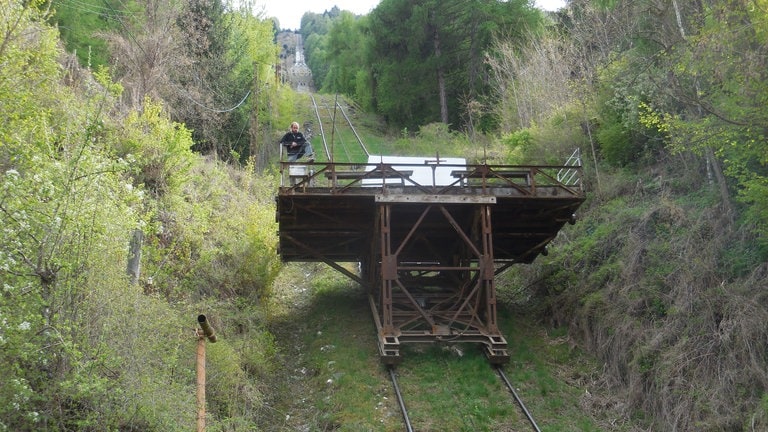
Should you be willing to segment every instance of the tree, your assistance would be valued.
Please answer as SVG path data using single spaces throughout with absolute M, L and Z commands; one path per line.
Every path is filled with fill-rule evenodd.
M 704 5 L 698 10 L 691 11 L 694 18 L 686 23 L 692 26 L 687 33 L 681 30 L 681 42 L 675 46 L 676 55 L 671 60 L 672 73 L 667 81 L 670 94 L 684 108 L 676 112 L 658 113 L 669 121 L 661 122 L 668 133 L 675 149 L 693 151 L 709 157 L 716 170 L 723 164 L 725 174 L 732 180 L 731 189 L 742 206 L 744 219 L 760 236 L 758 240 L 763 246 L 764 254 L 768 256 L 768 145 L 766 140 L 768 119 L 768 48 L 768 4 L 760 0 L 743 0 L 735 2 L 720 1 Z M 729 209 L 730 194 L 724 189 L 721 194 L 724 208 Z M 718 182 L 725 189 L 725 178 Z
M 51 18 L 59 30 L 63 41 L 68 51 L 76 53 L 80 65 L 91 67 L 108 66 L 110 58 L 110 53 L 105 40 L 99 37 L 99 33 L 116 30 L 119 23 L 118 19 L 122 14 L 119 2 L 110 0 L 84 0 L 76 2 L 72 1 L 56 2 L 54 13 Z
M 478 99 L 482 101 L 491 93 L 483 60 L 485 54 L 490 48 L 494 34 L 505 34 L 522 39 L 525 33 L 516 29 L 534 28 L 539 24 L 540 15 L 523 2 L 500 2 L 479 0 L 470 2 L 452 1 L 430 1 L 408 2 L 400 0 L 389 0 L 381 3 L 370 15 L 371 48 L 370 59 L 374 99 L 377 110 L 399 126 L 413 127 L 438 120 L 458 127 L 461 121 L 463 101 Z
M 124 85 L 127 106 L 140 108 L 147 96 L 159 100 L 164 100 L 168 94 L 174 91 L 171 78 L 177 71 L 186 70 L 190 67 L 191 61 L 185 54 L 182 44 L 184 40 L 176 24 L 182 12 L 183 3 L 172 0 L 151 0 L 147 2 L 131 2 L 126 4 L 123 15 L 119 16 L 120 28 L 118 32 L 104 35 L 111 48 L 119 81 Z
M 336 92 L 354 96 L 356 88 L 356 73 L 365 66 L 360 62 L 360 54 L 365 51 L 362 45 L 365 41 L 359 25 L 354 16 L 349 12 L 345 11 L 333 22 L 324 42 L 328 49 L 324 52 L 328 70 L 322 82 L 322 90 L 332 93 Z
M 259 168 L 264 168 L 270 159 L 268 155 L 274 155 L 275 147 L 273 143 L 272 132 L 273 125 L 278 119 L 275 100 L 278 90 L 274 79 L 275 73 L 274 66 L 277 61 L 279 49 L 274 42 L 274 28 L 270 20 L 261 20 L 254 17 L 249 8 L 242 8 L 227 15 L 231 33 L 225 56 L 233 66 L 228 75 L 234 90 L 230 94 L 245 95 L 250 94 L 245 105 L 236 107 L 239 121 L 234 121 L 230 127 L 230 145 L 235 152 L 241 155 L 241 159 L 254 158 Z M 243 119 L 247 119 L 249 135 L 247 145 L 241 141 L 242 132 L 245 128 Z
M 231 130 L 232 125 L 239 132 L 243 127 L 237 128 L 236 114 L 228 109 L 236 104 L 247 91 L 248 86 L 237 88 L 230 73 L 237 58 L 228 55 L 228 46 L 231 36 L 231 21 L 226 19 L 224 5 L 221 0 L 194 0 L 187 2 L 177 18 L 176 26 L 185 37 L 181 39 L 181 47 L 189 61 L 189 67 L 179 70 L 171 70 L 173 91 L 164 92 L 167 106 L 175 120 L 183 123 L 192 130 L 196 150 L 205 153 L 213 153 L 225 158 L 229 156 L 230 137 L 236 133 Z

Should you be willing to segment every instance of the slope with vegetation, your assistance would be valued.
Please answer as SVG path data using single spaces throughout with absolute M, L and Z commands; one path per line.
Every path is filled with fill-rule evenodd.
M 270 197 L 276 180 L 268 173 L 255 173 L 254 166 L 232 167 L 192 151 L 194 134 L 186 125 L 172 120 L 157 93 L 134 91 L 135 80 L 113 81 L 107 68 L 83 69 L 62 49 L 56 30 L 47 24 L 52 9 L 42 2 L 0 2 L 0 179 L 0 281 L 0 360 L 5 370 L 0 379 L 0 430 L 189 430 L 194 423 L 194 314 L 209 312 L 224 337 L 209 350 L 209 403 L 211 428 L 253 427 L 264 391 L 253 377 L 271 372 L 272 336 L 259 324 L 256 308 L 280 268 L 275 249 L 274 205 Z M 132 284 L 125 271 L 131 237 L 136 230 L 144 233 L 140 284 Z M 135 45 L 140 52 L 152 44 Z
M 398 428 L 396 409 L 387 401 L 380 374 L 357 375 L 352 370 L 379 368 L 356 320 L 340 320 L 360 342 L 338 349 L 328 300 L 341 295 L 353 310 L 359 292 L 315 267 L 282 266 L 276 253 L 274 204 L 276 141 L 291 120 L 307 121 L 306 104 L 276 79 L 275 23 L 217 0 L 136 2 L 12 0 L 0 3 L 0 298 L 0 364 L 0 430 L 189 430 L 194 422 L 194 328 L 197 313 L 205 312 L 222 338 L 209 346 L 208 425 L 211 430 L 293 430 L 303 428 Z M 541 395 L 540 403 L 564 414 L 549 427 L 588 430 L 761 430 L 768 427 L 768 303 L 765 280 L 768 275 L 768 197 L 766 132 L 768 5 L 765 0 L 685 2 L 573 0 L 557 14 L 543 15 L 521 1 L 452 2 L 384 0 L 369 16 L 325 15 L 321 26 L 310 13 L 302 21 L 307 59 L 325 92 L 345 94 L 370 130 L 398 131 L 375 142 L 373 151 L 406 154 L 468 155 L 475 161 L 558 164 L 577 147 L 582 149 L 589 197 L 577 224 L 562 231 L 549 255 L 528 266 L 511 268 L 498 278 L 499 295 L 520 329 L 534 323 L 549 334 L 534 350 L 551 360 L 536 363 L 517 339 L 519 379 Z M 444 421 L 457 429 L 504 427 L 513 415 L 479 379 L 464 388 L 477 404 Z M 144 233 L 138 284 L 125 273 L 133 233 Z M 290 317 L 286 285 L 296 292 L 312 288 L 308 315 Z M 458 364 L 441 350 L 417 355 L 470 374 L 476 358 Z M 576 344 L 599 360 L 598 366 L 562 367 L 580 361 Z M 311 395 L 304 399 L 278 389 L 292 378 Z M 467 408 L 467 401 L 427 400 L 426 393 L 416 404 Z M 429 387 L 430 368 L 407 377 L 419 388 Z M 424 428 L 442 429 L 425 415 Z M 291 331 L 306 318 L 308 331 Z M 574 415 L 577 403 L 590 415 Z

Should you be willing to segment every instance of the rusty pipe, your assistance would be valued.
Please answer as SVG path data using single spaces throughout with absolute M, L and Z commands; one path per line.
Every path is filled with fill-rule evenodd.
M 215 334 L 214 330 L 207 321 L 206 316 L 202 314 L 197 317 L 197 319 L 200 326 L 202 330 L 203 334 L 211 343 L 215 343 L 217 340 L 216 334 Z

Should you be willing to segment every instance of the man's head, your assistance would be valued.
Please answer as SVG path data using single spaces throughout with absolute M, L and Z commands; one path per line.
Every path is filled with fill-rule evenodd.
M 297 122 L 293 122 L 291 125 L 291 131 L 295 133 L 296 132 L 298 132 L 299 128 L 299 124 Z

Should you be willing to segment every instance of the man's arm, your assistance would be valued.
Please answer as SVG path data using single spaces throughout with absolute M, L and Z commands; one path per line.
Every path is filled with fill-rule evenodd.
M 292 142 L 293 142 L 292 138 L 292 134 L 288 133 L 287 133 L 281 138 L 280 143 L 282 145 L 287 146 L 291 146 Z

